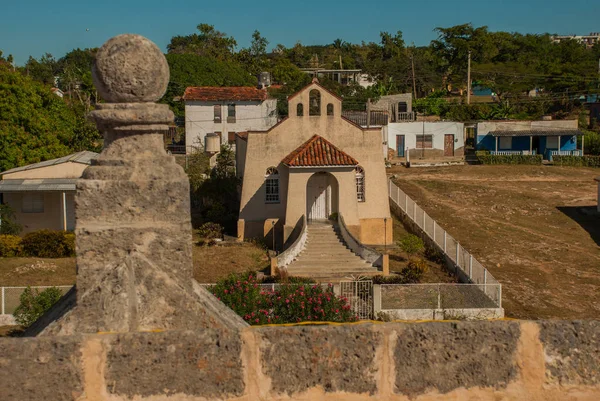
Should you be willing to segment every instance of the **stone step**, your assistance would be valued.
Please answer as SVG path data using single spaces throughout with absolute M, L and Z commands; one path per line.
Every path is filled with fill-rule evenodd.
M 354 263 L 367 264 L 369 263 L 363 260 L 364 259 L 359 258 L 354 255 L 349 255 L 337 257 L 327 257 L 307 255 L 301 255 L 296 258 L 296 262 L 302 262 L 328 265 L 333 264 Z
M 358 258 L 355 254 L 348 250 L 342 251 L 336 251 L 328 250 L 330 251 L 322 250 L 324 251 L 307 250 L 299 254 L 297 258 L 325 258 L 329 259 L 334 258 L 341 258 L 345 259 Z
M 296 264 L 290 265 L 288 270 L 291 271 L 303 269 L 303 270 L 316 272 L 327 271 L 335 271 L 340 272 L 358 270 L 363 270 L 367 271 L 370 270 L 375 269 L 372 265 L 364 264 L 360 264 L 356 265 L 352 264 L 338 265 L 334 265 L 312 264 L 299 262 Z

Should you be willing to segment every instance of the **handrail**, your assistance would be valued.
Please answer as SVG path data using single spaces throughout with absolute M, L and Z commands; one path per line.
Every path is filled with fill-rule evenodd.
M 281 268 L 286 266 L 293 262 L 294 260 L 303 249 L 306 242 L 307 236 L 307 222 L 306 217 L 304 214 L 301 218 L 302 226 L 301 232 L 295 240 L 287 249 L 277 256 L 277 267 Z
M 363 244 L 354 237 L 347 228 L 344 221 L 342 214 L 338 212 L 338 223 L 342 237 L 353 253 L 377 267 L 383 267 L 383 255 L 375 250 Z

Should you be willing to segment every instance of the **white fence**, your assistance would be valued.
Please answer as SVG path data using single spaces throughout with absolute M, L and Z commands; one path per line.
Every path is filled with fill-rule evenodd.
M 0 287 L 0 314 L 7 314 L 12 315 L 20 303 L 20 299 L 21 295 L 27 287 Z M 30 288 L 39 292 L 49 288 L 56 287 L 62 291 L 63 295 L 70 290 L 73 286 L 31 286 Z
M 433 219 L 422 209 L 403 191 L 390 180 L 389 183 L 389 197 L 416 226 L 428 237 L 433 241 L 436 245 L 453 264 L 456 268 L 456 272 L 459 279 L 463 282 L 486 285 L 497 285 L 499 289 L 499 304 L 501 301 L 501 285 L 477 259 L 471 254 L 455 239 L 449 234 Z
M 497 284 L 451 284 L 442 283 L 438 284 L 401 284 L 381 285 L 381 295 L 377 306 L 379 310 L 416 309 L 491 309 L 501 307 L 501 286 Z

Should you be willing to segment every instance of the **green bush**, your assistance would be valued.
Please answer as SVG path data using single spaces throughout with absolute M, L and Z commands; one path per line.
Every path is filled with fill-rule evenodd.
M 443 253 L 437 249 L 433 247 L 426 247 L 424 254 L 425 258 L 435 263 L 442 264 L 445 262 L 445 258 Z
M 13 209 L 8 205 L 4 204 L 0 204 L 0 235 L 18 235 L 21 231 L 22 227 L 17 223 L 15 221 L 15 215 Z
M 202 225 L 197 231 L 198 235 L 202 238 L 209 239 L 217 239 L 223 237 L 223 228 L 220 224 L 212 222 L 207 222 Z
M 424 250 L 424 243 L 422 239 L 415 235 L 411 234 L 405 234 L 398 242 L 398 244 L 401 249 L 409 255 L 409 257 L 415 254 Z
M 12 257 L 19 256 L 22 252 L 21 241 L 22 241 L 21 237 L 14 235 L 0 235 L 0 257 Z
M 428 266 L 425 260 L 421 259 L 416 259 L 414 260 L 410 260 L 405 268 L 400 273 L 405 279 L 407 283 L 417 283 L 421 280 L 423 275 L 428 271 Z
M 543 155 L 500 155 L 482 154 L 482 152 L 477 152 L 477 157 L 480 163 L 488 165 L 498 165 L 502 164 L 517 165 L 542 165 Z
M 600 156 L 553 156 L 553 165 L 563 166 L 586 167 L 600 167 Z
M 26 234 L 23 238 L 21 244 L 24 256 L 40 257 L 47 258 L 57 258 L 75 256 L 75 238 L 74 234 L 62 231 L 44 230 L 39 230 Z
M 313 321 L 351 322 L 357 320 L 346 299 L 335 295 L 331 284 L 326 288 L 318 284 L 291 283 L 287 284 L 282 284 L 274 290 L 262 289 L 255 273 L 246 273 L 244 274 L 233 274 L 219 282 L 209 289 L 215 296 L 239 315 L 247 322 L 252 325 L 293 323 Z
M 20 296 L 20 303 L 14 313 L 15 320 L 22 326 L 28 327 L 54 305 L 62 296 L 61 290 L 55 287 L 48 288 L 40 292 L 37 290 L 33 290 L 29 287 L 27 287 Z

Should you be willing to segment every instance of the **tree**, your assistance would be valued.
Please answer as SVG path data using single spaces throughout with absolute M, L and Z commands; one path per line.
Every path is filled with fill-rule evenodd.
M 213 25 L 202 23 L 197 26 L 197 30 L 200 32 L 185 36 L 174 36 L 167 47 L 169 53 L 181 54 L 184 53 L 190 53 L 202 56 L 215 58 L 222 61 L 232 59 L 237 43 L 234 38 L 225 34 L 215 29 Z
M 21 231 L 22 227 L 15 221 L 15 216 L 14 211 L 9 205 L 5 204 L 0 204 L 0 235 L 18 235 Z
M 98 150 L 101 146 L 101 138 L 97 130 L 84 119 L 84 113 L 80 110 L 69 107 L 65 101 L 51 92 L 50 88 L 16 71 L 11 71 L 0 64 L 0 171 L 24 165 L 64 156 L 79 150 Z
M 170 69 L 170 81 L 166 93 L 161 102 L 168 104 L 177 116 L 184 116 L 184 105 L 180 98 L 188 86 L 255 86 L 257 82 L 256 77 L 246 72 L 241 64 L 233 60 L 227 62 L 221 61 L 211 57 L 201 56 L 194 54 L 167 54 L 166 56 Z

